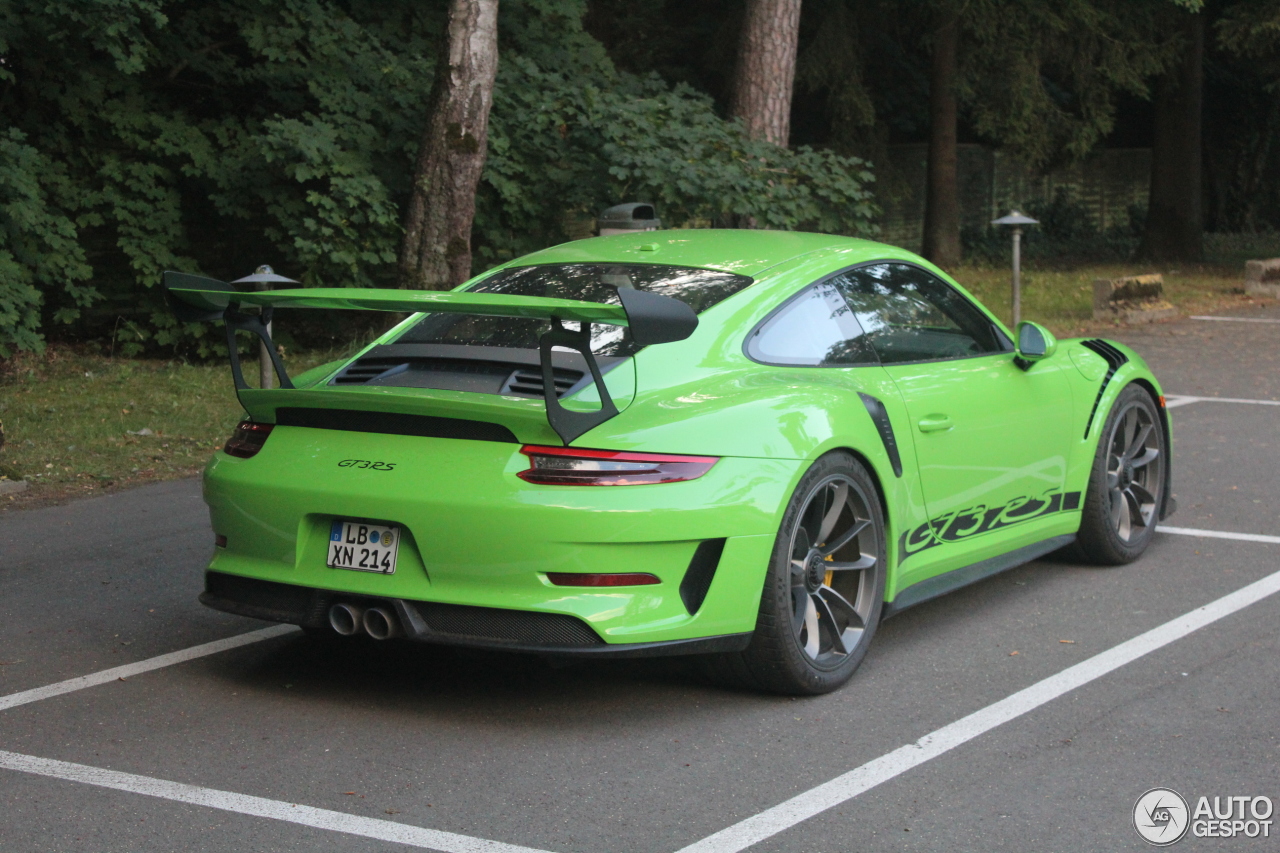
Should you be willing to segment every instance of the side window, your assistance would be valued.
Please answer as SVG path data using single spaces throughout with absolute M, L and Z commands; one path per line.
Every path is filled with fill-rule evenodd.
M 831 280 L 844 297 L 880 361 L 885 364 L 960 358 L 1007 351 L 1006 341 L 987 317 L 958 292 L 936 277 L 919 268 L 905 264 L 886 263 L 852 269 Z
M 811 286 L 787 304 L 756 331 L 747 343 L 747 355 L 760 362 L 779 365 L 830 366 L 876 363 L 876 357 L 849 305 L 834 282 L 826 281 Z

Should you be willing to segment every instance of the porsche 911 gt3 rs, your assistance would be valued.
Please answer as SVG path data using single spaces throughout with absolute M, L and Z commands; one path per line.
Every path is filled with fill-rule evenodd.
M 166 295 L 181 320 L 225 322 L 237 392 L 247 415 L 207 467 L 203 484 L 217 544 L 201 599 L 210 607 L 338 635 L 365 634 L 556 655 L 700 655 L 713 674 L 761 689 L 795 694 L 827 692 L 848 681 L 885 616 L 1053 551 L 1068 548 L 1081 560 L 1114 565 L 1138 558 L 1173 505 L 1170 493 L 1170 430 L 1159 384 L 1141 358 L 1123 345 L 1098 339 L 1055 340 L 1046 328 L 1023 322 L 1014 335 L 944 272 L 906 250 L 863 240 L 793 232 L 688 230 L 593 238 L 549 248 L 487 271 L 452 292 L 296 288 L 254 293 L 190 274 L 165 273 Z M 289 378 L 277 359 L 281 388 L 264 390 L 245 383 L 234 344 L 236 331 L 267 335 L 273 310 L 342 307 L 412 314 L 353 358 Z

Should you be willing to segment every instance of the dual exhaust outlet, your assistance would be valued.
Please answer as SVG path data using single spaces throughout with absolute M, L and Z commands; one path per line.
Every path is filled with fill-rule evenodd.
M 403 631 L 398 619 L 390 609 L 380 606 L 366 607 L 344 602 L 335 604 L 329 610 L 329 624 L 336 633 L 342 636 L 352 636 L 363 632 L 377 640 L 384 640 L 403 635 Z

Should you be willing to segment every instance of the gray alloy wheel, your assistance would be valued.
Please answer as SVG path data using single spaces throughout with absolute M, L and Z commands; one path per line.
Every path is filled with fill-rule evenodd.
M 1156 414 L 1140 401 L 1131 401 L 1116 413 L 1107 441 L 1108 447 L 1106 481 L 1110 502 L 1109 513 L 1112 526 L 1120 541 L 1132 545 L 1156 524 L 1163 484 L 1163 469 L 1161 425 L 1155 421 Z
M 874 481 L 862 464 L 846 451 L 836 451 L 819 458 L 802 477 L 784 511 L 765 580 L 756 627 L 744 652 L 709 656 L 703 660 L 704 671 L 718 683 L 791 695 L 812 695 L 830 692 L 846 683 L 862 661 L 873 638 L 883 606 L 886 573 L 885 520 Z
M 866 576 L 880 569 L 880 545 L 866 497 L 856 482 L 844 474 L 832 474 L 815 485 L 809 493 L 791 531 L 790 566 L 791 632 L 803 654 L 819 669 L 838 668 L 858 647 L 874 607 L 875 578 Z
M 1081 524 L 1076 542 L 1065 551 L 1065 556 L 1100 565 L 1119 565 L 1133 561 L 1144 552 L 1152 539 L 1160 514 L 1168 468 L 1166 437 L 1160 413 L 1150 393 L 1140 385 L 1131 384 L 1118 396 L 1104 424 L 1082 510 Z

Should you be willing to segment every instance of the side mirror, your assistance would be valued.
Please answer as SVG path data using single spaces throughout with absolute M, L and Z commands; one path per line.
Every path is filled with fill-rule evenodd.
M 1057 341 L 1048 329 L 1034 322 L 1022 322 L 1018 326 L 1017 359 L 1028 367 L 1031 363 L 1051 356 L 1056 350 Z

